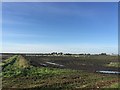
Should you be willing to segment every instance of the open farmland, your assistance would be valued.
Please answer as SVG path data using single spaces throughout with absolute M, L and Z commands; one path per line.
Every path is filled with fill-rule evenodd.
M 96 72 L 98 70 L 112 70 L 117 71 L 118 69 L 118 67 L 110 66 L 108 68 L 107 64 L 108 66 L 111 62 L 114 63 L 112 62 L 116 63 L 114 62 L 118 63 L 118 57 L 116 56 L 112 56 L 100 55 L 96 56 L 98 55 L 80 55 L 79 57 L 71 56 L 25 56 L 24 54 L 24 56 L 32 65 L 40 67 L 42 65 L 40 64 L 45 64 L 49 66 L 46 62 L 50 62 L 58 64 L 63 65 L 63 67 L 59 67 L 58 65 L 59 68 L 64 68 L 76 70 L 84 70 L 90 72 Z M 57 66 L 53 65 L 52 65 L 53 67 L 57 67 Z
M 5 60 L 3 60 L 1 66 L 3 67 L 2 74 L 3 80 L 2 82 L 3 90 L 13 90 L 13 89 L 17 90 L 22 89 L 22 90 L 26 89 L 31 90 L 35 89 L 40 90 L 73 90 L 77 89 L 86 88 L 97 90 L 99 88 L 118 88 L 118 74 L 104 74 L 98 73 L 95 71 L 104 70 L 108 70 L 117 71 L 119 67 L 109 66 L 110 67 L 106 66 L 112 62 L 118 63 L 118 58 L 117 56 L 101 55 L 95 56 L 97 55 L 84 55 L 78 56 L 80 57 L 65 55 L 67 56 L 49 56 L 33 55 L 29 56 L 25 54 L 20 54 L 22 55 L 13 55 Z

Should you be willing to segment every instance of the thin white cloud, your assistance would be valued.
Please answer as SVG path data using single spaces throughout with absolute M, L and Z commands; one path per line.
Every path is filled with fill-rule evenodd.
M 111 54 L 112 53 L 116 53 L 117 55 L 118 50 L 117 46 L 111 46 L 95 45 L 90 44 L 88 45 L 89 44 L 74 45 L 70 44 L 72 45 L 68 44 L 61 45 L 59 44 L 30 44 L 32 43 L 28 44 L 20 44 L 8 43 L 7 45 L 7 43 L 3 45 L 3 52 L 20 52 L 18 53 L 22 52 L 37 53 L 35 52 L 42 53 L 48 53 L 56 51 L 57 52 L 72 53 L 101 53 L 103 52 Z
M 15 10 L 17 9 L 13 8 L 10 10 L 9 11 L 10 6 L 4 5 L 5 14 L 6 14 L 10 15 L 9 14 L 15 17 L 18 17 L 18 19 L 20 18 L 21 20 L 25 18 L 27 18 L 27 16 L 30 16 L 32 14 L 36 17 L 40 15 L 42 16 L 42 13 L 46 13 L 50 14 L 51 13 L 55 15 L 57 14 L 62 15 L 72 16 L 73 15 L 77 16 L 86 17 L 86 16 L 89 17 L 97 15 L 95 14 L 100 14 L 98 13 L 94 13 L 96 12 L 89 8 L 87 9 L 84 8 L 86 7 L 81 6 L 81 9 L 77 9 L 78 6 L 73 5 L 75 6 L 72 7 L 71 5 L 71 8 L 61 7 L 59 7 L 59 4 L 63 5 L 61 4 L 63 3 L 58 3 L 57 2 L 58 6 L 54 4 L 56 3 L 44 3 L 39 5 L 39 4 L 38 2 L 35 6 L 34 4 L 34 8 L 32 4 L 27 4 L 23 3 L 25 4 L 20 4 L 18 2 L 18 6 L 17 6 L 13 4 L 11 6 L 14 7 L 16 7 L 18 10 L 22 10 L 23 13 L 21 13 Z M 33 18 L 29 18 L 29 20 L 35 21 L 34 20 Z M 22 9 L 20 6 L 22 5 Z M 39 11 L 38 9 L 39 7 Z M 33 12 L 34 10 L 34 14 Z
M 40 35 L 36 34 L 38 35 L 34 34 L 31 34 L 27 33 L 29 34 L 21 33 L 16 33 L 12 32 L 14 33 L 3 33 L 3 37 L 8 38 L 50 38 L 50 36 L 42 35 L 38 34 Z

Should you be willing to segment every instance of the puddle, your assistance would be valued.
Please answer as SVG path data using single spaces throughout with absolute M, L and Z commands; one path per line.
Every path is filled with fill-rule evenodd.
M 40 64 L 41 66 L 45 66 L 46 68 L 47 64 Z
M 63 67 L 64 65 L 57 64 L 52 62 L 45 62 L 48 64 L 54 65 L 58 66 Z
M 120 72 L 116 71 L 96 71 L 97 73 L 110 74 L 120 74 Z

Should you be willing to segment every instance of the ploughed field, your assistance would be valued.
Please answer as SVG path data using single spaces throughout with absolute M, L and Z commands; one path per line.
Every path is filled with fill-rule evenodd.
M 82 55 L 78 57 L 74 56 L 25 56 L 24 54 L 24 56 L 32 65 L 40 67 L 42 66 L 53 67 L 64 68 L 76 70 L 82 70 L 90 72 L 94 72 L 102 70 L 118 71 L 118 67 L 107 66 L 111 63 L 119 62 L 118 61 L 118 57 L 116 56 L 112 56 L 100 55 L 96 56 L 98 55 Z M 58 64 L 60 65 L 51 65 L 47 63 L 49 62 Z M 63 66 L 60 66 L 61 65 Z
M 0 73 L 2 80 L 2 89 L 5 90 L 25 90 L 35 90 L 33 89 L 40 90 L 78 90 L 82 88 L 87 88 L 96 90 L 99 88 L 118 88 L 118 78 L 119 74 L 105 74 L 97 73 L 96 71 L 102 70 L 113 71 L 117 71 L 119 63 L 118 62 L 118 58 L 117 56 L 99 55 L 82 55 L 78 56 L 74 55 L 70 56 L 69 55 L 63 56 L 52 56 L 28 55 L 25 54 L 19 55 L 10 54 L 10 58 L 9 56 L 5 58 L 3 54 L 3 56 L 2 58 L 4 59 L 0 64 L 2 67 L 2 73 Z

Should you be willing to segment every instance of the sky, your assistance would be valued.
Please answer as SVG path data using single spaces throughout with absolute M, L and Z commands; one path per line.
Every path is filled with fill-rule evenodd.
M 102 2 L 104 3 L 96 2 L 85 2 L 87 3 L 80 2 L 74 3 L 76 2 L 55 2 L 35 2 L 37 3 L 30 2 L 12 3 L 8 2 L 10 3 L 3 3 L 2 6 L 2 52 L 15 52 L 44 53 L 54 52 L 73 53 L 103 53 L 101 52 L 108 53 L 117 53 L 118 51 L 118 6 L 117 2 Z

